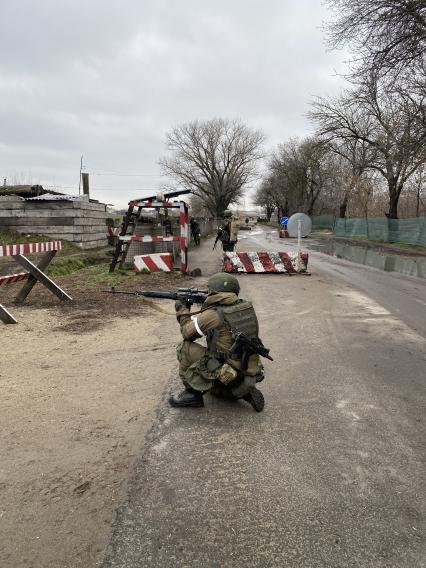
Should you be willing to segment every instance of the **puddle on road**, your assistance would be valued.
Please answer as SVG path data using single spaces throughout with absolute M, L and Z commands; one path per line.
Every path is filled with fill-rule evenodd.
M 406 275 L 422 278 L 426 278 L 426 259 L 417 257 L 409 257 L 398 255 L 384 254 L 365 247 L 353 246 L 340 243 L 330 242 L 331 243 L 308 245 L 310 249 L 340 258 L 389 272 L 397 272 Z

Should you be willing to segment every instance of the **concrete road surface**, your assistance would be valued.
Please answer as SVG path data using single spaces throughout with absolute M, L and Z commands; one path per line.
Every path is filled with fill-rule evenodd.
M 245 402 L 227 403 L 205 395 L 205 409 L 170 409 L 164 400 L 155 429 L 132 477 L 128 501 L 118 511 L 113 538 L 103 567 L 167 567 L 426 568 L 426 466 L 425 461 L 426 341 L 426 281 L 396 276 L 311 253 L 311 276 L 239 275 L 243 297 L 254 301 L 261 325 L 261 336 L 276 360 L 266 363 L 266 380 L 261 384 L 266 400 L 265 411 L 257 415 Z M 257 231 L 240 242 L 240 250 L 285 250 L 290 245 L 270 238 L 265 231 Z M 205 242 L 198 253 L 204 268 L 216 269 L 218 257 Z M 175 368 L 171 370 L 171 391 L 179 389 Z

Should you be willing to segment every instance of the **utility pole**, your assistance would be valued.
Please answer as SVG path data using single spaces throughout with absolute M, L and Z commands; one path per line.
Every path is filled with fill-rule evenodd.
M 83 161 L 83 156 L 82 154 L 80 164 L 79 181 L 79 194 L 80 196 L 81 186 L 82 177 Z
M 82 173 L 81 175 L 82 179 L 83 191 L 83 195 L 87 195 L 88 199 L 89 197 L 89 173 Z

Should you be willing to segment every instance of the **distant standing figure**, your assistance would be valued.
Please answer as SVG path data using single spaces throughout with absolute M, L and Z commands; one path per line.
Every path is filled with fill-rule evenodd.
M 214 250 L 218 241 L 220 240 L 222 244 L 222 248 L 224 252 L 233 251 L 238 240 L 238 224 L 237 219 L 234 219 L 230 210 L 225 210 L 223 214 L 224 220 L 224 224 L 218 228 L 216 239 L 214 244 L 213 249 Z
M 172 236 L 173 232 L 172 230 L 172 226 L 171 222 L 169 218 L 166 218 L 163 223 L 163 225 L 165 229 L 165 237 Z
M 192 218 L 191 217 L 190 224 L 191 234 L 193 239 L 196 246 L 200 246 L 200 227 L 196 219 Z

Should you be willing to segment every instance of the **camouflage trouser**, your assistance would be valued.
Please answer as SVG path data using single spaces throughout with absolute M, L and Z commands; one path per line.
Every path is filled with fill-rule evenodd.
M 177 358 L 179 362 L 179 375 L 184 385 L 198 391 L 207 391 L 217 386 L 223 391 L 224 385 L 216 378 L 221 365 L 217 360 L 209 356 L 206 348 L 195 342 L 183 340 L 177 347 Z M 245 375 L 242 381 L 235 382 L 235 387 L 231 382 L 226 388 L 235 398 L 240 398 L 247 394 L 250 388 L 256 384 L 256 377 Z
M 235 243 L 235 242 L 230 241 L 228 242 L 224 242 L 222 243 L 222 247 L 224 252 L 234 251 Z

